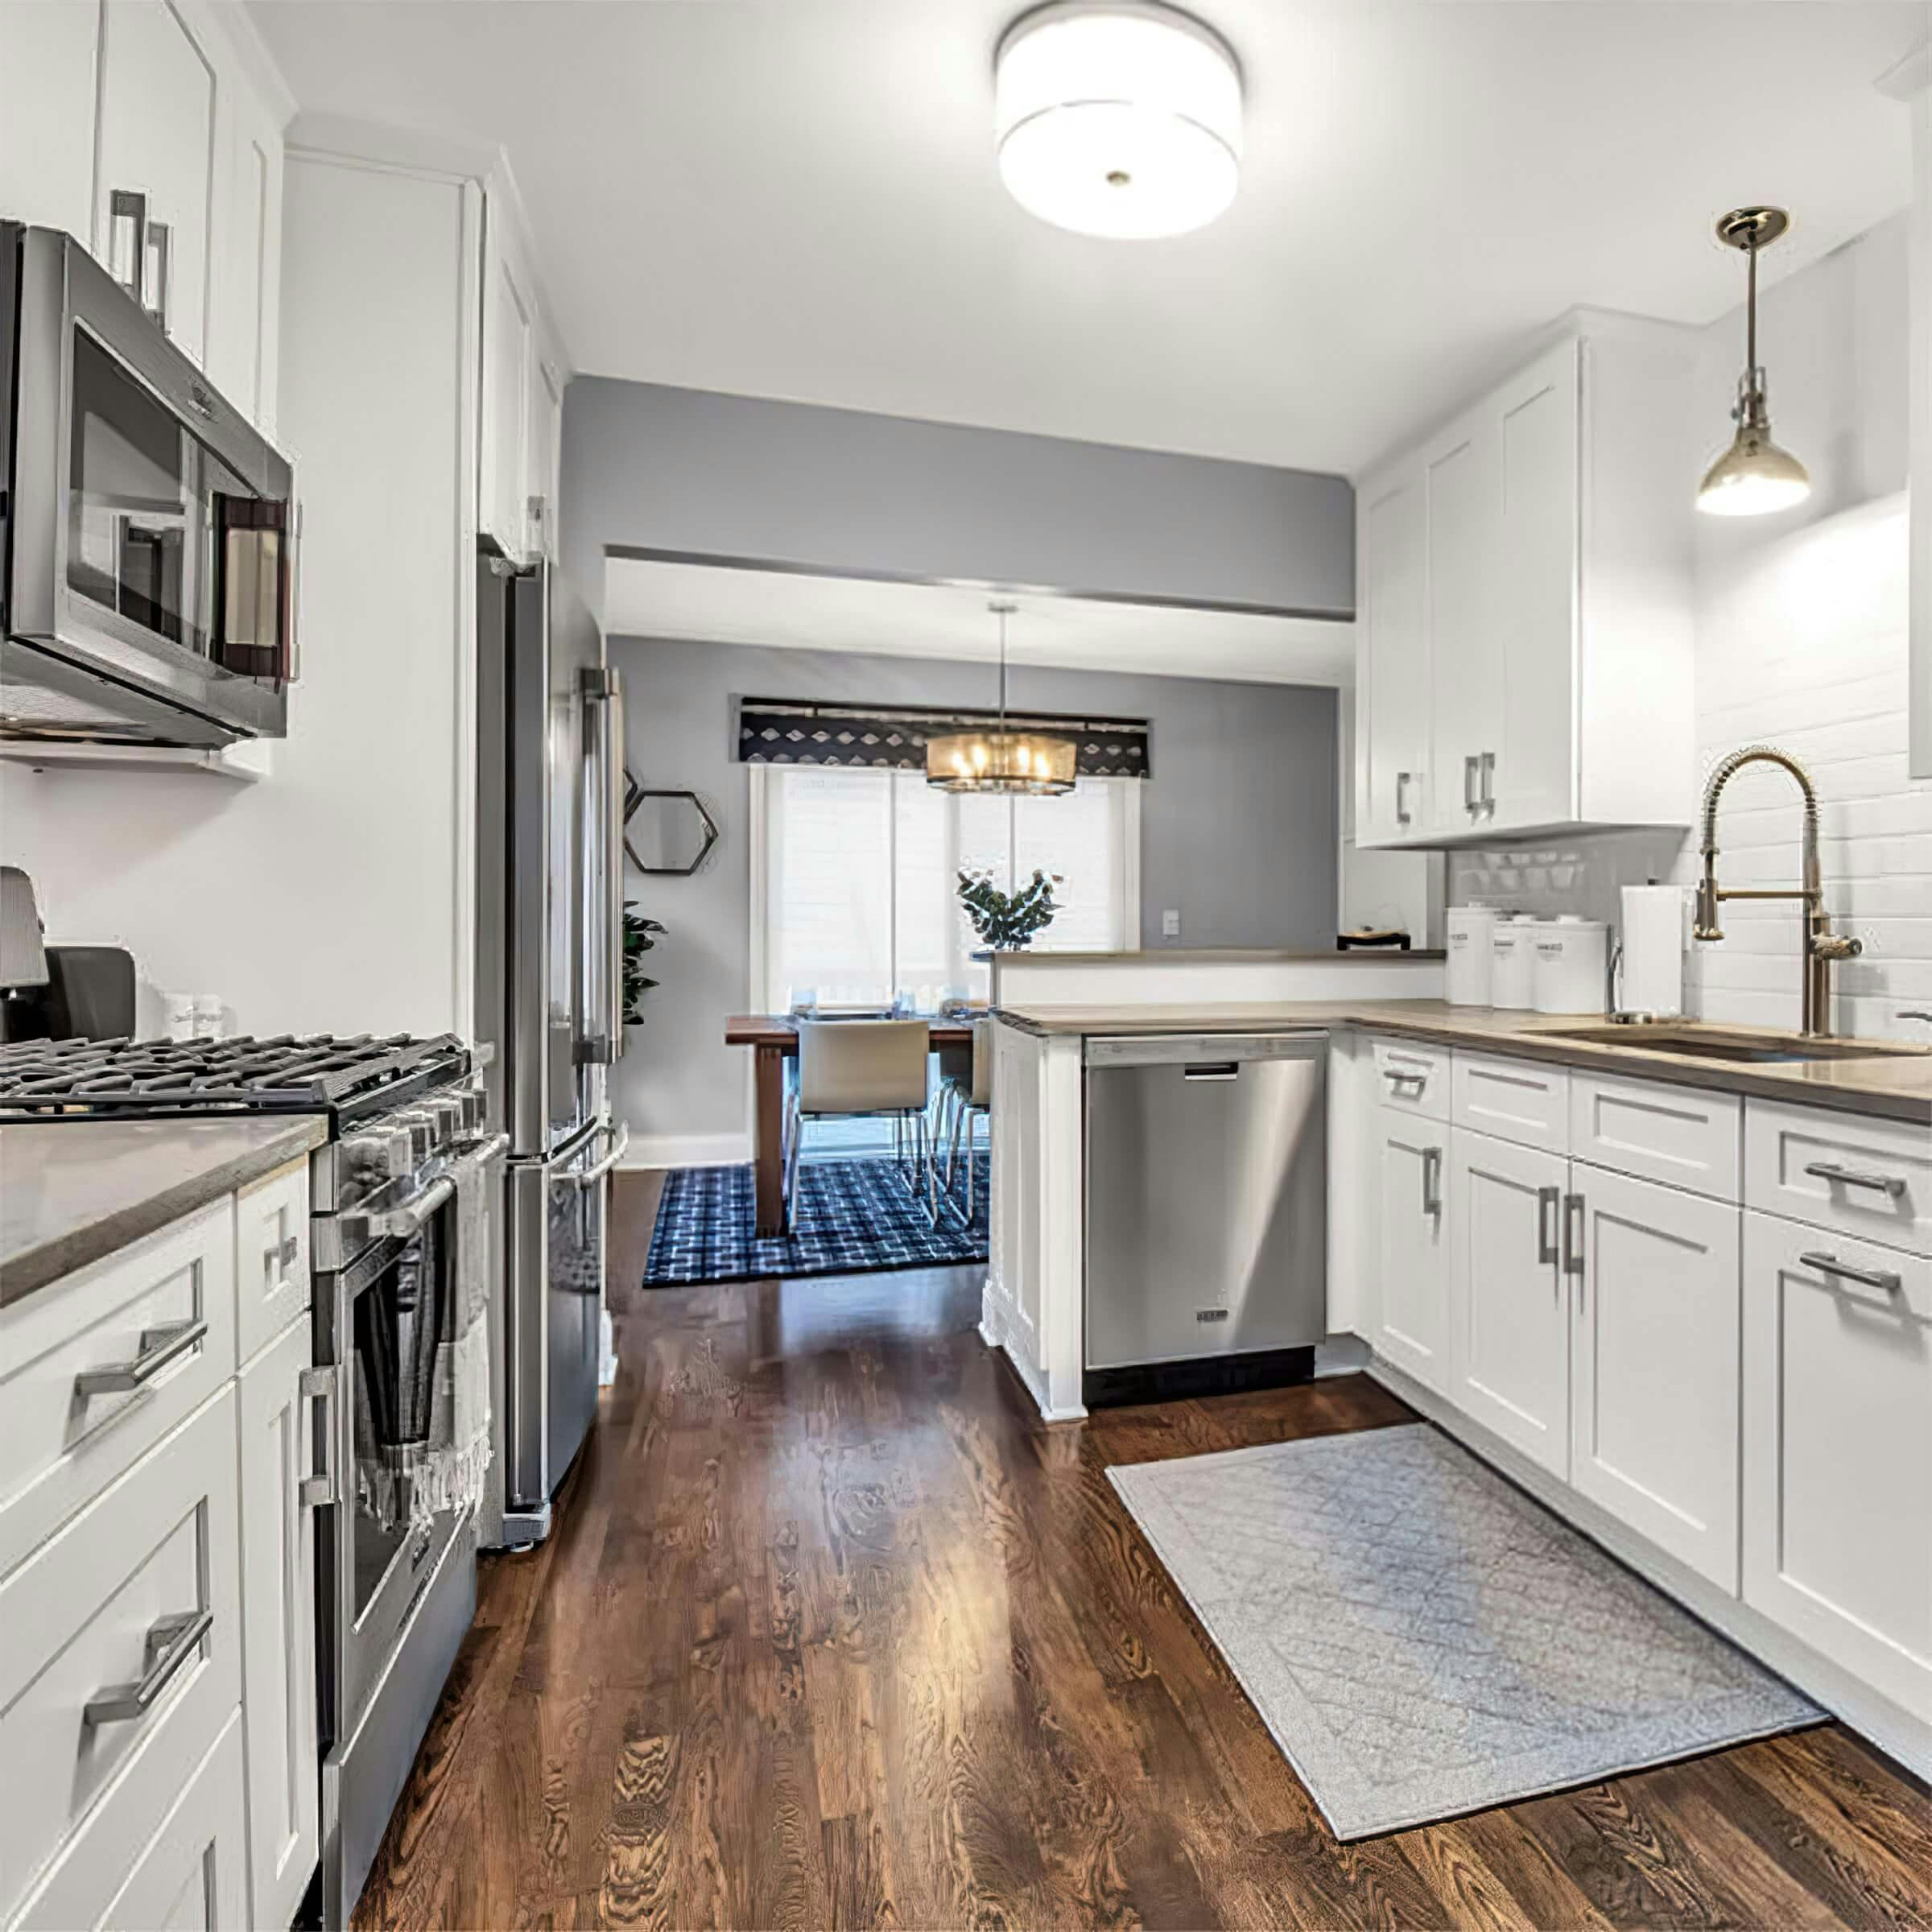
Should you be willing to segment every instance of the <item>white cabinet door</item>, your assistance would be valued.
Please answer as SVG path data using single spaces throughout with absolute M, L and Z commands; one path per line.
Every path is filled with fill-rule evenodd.
M 1738 1588 L 1740 1210 L 1733 1203 L 1579 1165 L 1571 1170 L 1578 1200 L 1568 1240 L 1576 1273 L 1571 1479 L 1576 1489 L 1727 1591 Z
M 1744 1600 L 1924 1722 L 1932 1722 L 1932 1506 L 1928 1504 L 1927 1472 L 1932 1469 L 1932 1261 L 1747 1210 L 1744 1241 Z
M 52 5 L 47 0 L 0 0 L 0 212 L 10 218 L 67 230 L 86 243 L 92 234 L 99 8 L 77 0 Z
M 312 1475 L 313 1429 L 301 1378 L 312 1358 L 312 1329 L 304 1313 L 243 1371 L 239 1377 L 237 1421 L 239 1457 L 243 1708 L 246 1754 L 248 1885 L 252 1926 L 291 1925 L 319 1856 L 319 1772 L 315 1670 L 315 1507 L 303 1499 L 303 1483 Z
M 283 144 L 280 127 L 258 98 L 229 76 L 220 92 L 217 115 L 217 159 L 211 230 L 210 292 L 205 367 L 217 386 L 266 435 L 274 436 L 279 325 Z
M 151 252 L 146 298 L 150 307 L 163 307 L 168 334 L 199 362 L 205 352 L 210 216 L 215 169 L 216 71 L 176 10 L 164 0 L 106 0 L 102 26 L 100 111 L 93 252 L 118 274 L 114 196 L 122 190 L 145 196 L 147 222 L 166 229 L 165 250 Z
M 1459 1129 L 1453 1133 L 1450 1212 L 1455 1236 L 1451 1281 L 1450 1398 L 1469 1415 L 1561 1478 L 1567 1475 L 1569 1461 L 1569 1299 L 1560 1264 L 1560 1220 L 1568 1163 L 1558 1155 Z
M 564 375 L 533 335 L 530 367 L 527 380 L 528 421 L 525 441 L 526 473 L 525 497 L 530 547 L 554 563 L 559 560 L 557 510 L 559 498 Z
M 1362 846 L 1397 843 L 1423 835 L 1427 807 L 1430 690 L 1426 634 L 1426 561 L 1425 489 L 1419 464 L 1409 464 L 1364 485 L 1359 519 L 1360 567 L 1357 841 Z
M 1500 531 L 1494 547 L 1498 583 L 1507 591 L 1496 600 L 1493 635 L 1501 646 L 1501 667 L 1489 707 L 1490 729 L 1484 751 L 1493 762 L 1484 778 L 1493 803 L 1483 821 L 1499 831 L 1562 823 L 1575 816 L 1575 703 L 1579 545 L 1578 341 L 1572 338 L 1545 356 L 1492 398 L 1498 442 Z
M 479 528 L 507 557 L 521 564 L 529 557 L 526 445 L 531 412 L 530 387 L 535 361 L 535 300 L 520 262 L 504 233 L 505 224 L 493 204 L 486 206 L 483 272 L 481 417 L 479 439 Z
M 1496 450 L 1485 417 L 1467 417 L 1426 454 L 1427 653 L 1433 704 L 1429 824 L 1432 830 L 1464 834 L 1487 823 L 1484 788 L 1492 771 L 1484 762 L 1502 705 L 1500 653 L 1489 592 L 1491 563 L 1495 550 Z
M 1376 1268 L 1379 1290 L 1374 1346 L 1388 1360 L 1440 1393 L 1447 1389 L 1448 1257 L 1444 1195 L 1447 1129 L 1439 1123 L 1386 1108 L 1378 1108 L 1377 1126 L 1377 1193 Z

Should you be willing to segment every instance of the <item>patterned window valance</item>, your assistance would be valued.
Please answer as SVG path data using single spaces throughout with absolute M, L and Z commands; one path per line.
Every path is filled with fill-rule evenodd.
M 736 756 L 738 762 L 795 764 L 924 770 L 927 736 L 985 726 L 997 720 L 997 712 L 877 707 L 851 703 L 816 703 L 746 697 L 737 700 Z M 1150 728 L 1146 720 L 1104 719 L 1030 712 L 1009 712 L 1007 724 L 1014 729 L 1052 730 L 1073 736 L 1076 744 L 1076 773 L 1080 777 L 1145 779 L 1151 775 Z

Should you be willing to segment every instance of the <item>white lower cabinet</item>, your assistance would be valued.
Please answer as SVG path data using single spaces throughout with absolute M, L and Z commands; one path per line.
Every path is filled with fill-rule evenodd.
M 1377 1220 L 1376 1257 L 1379 1287 L 1375 1348 L 1389 1360 L 1438 1392 L 1448 1392 L 1449 1245 L 1445 1236 L 1447 1126 L 1385 1105 L 1377 1113 Z
M 1575 1488 L 1728 1592 L 1738 1583 L 1740 1211 L 1736 1204 L 1577 1163 L 1571 1170 L 1574 1287 L 1572 1428 L 1568 1474 Z
M 1559 1477 L 1568 1474 L 1570 1309 L 1560 1260 L 1561 1211 L 1568 1164 L 1560 1155 L 1458 1129 L 1452 1140 L 1451 1398 L 1465 1411 Z
M 319 1765 L 316 1682 L 315 1505 L 303 1493 L 312 1472 L 314 1432 L 302 1377 L 312 1360 L 312 1329 L 306 1311 L 242 1371 L 238 1379 L 239 1524 L 244 1559 L 242 1678 L 247 1797 L 249 1923 L 256 1927 L 285 1927 L 291 1924 L 319 1856 Z
M 1750 1210 L 1744 1215 L 1743 1596 L 1746 1603 L 1923 1722 L 1932 1724 L 1932 1260 Z
M 235 1716 L 200 1767 L 130 1873 L 98 1918 L 78 1922 L 105 1927 L 157 1928 L 161 1932 L 228 1932 L 230 1928 L 261 1929 L 270 1923 L 251 1913 L 246 1903 L 242 1823 L 244 1754 L 240 1716 Z

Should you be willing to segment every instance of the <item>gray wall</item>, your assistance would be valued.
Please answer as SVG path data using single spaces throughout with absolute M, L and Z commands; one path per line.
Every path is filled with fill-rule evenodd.
M 887 704 L 981 706 L 989 700 L 989 665 L 612 637 L 608 652 L 625 679 L 629 766 L 644 783 L 696 790 L 721 826 L 722 838 L 703 873 L 689 879 L 630 876 L 629 896 L 670 929 L 649 961 L 659 981 L 616 1075 L 616 1107 L 648 1154 L 650 1137 L 722 1135 L 746 1131 L 745 1051 L 722 1045 L 722 1021 L 749 1001 L 748 770 L 731 758 L 730 706 L 733 696 L 869 700 Z M 1336 901 L 1336 693 L 1328 689 L 1027 668 L 1014 677 L 1014 704 L 1049 710 L 1143 716 L 1151 720 L 1154 778 L 1145 784 L 1141 808 L 1142 943 L 1158 947 L 1162 909 L 1181 911 L 1183 945 L 1327 947 L 1333 944 Z
M 630 547 L 887 576 L 965 580 L 1348 617 L 1353 614 L 1353 491 L 1337 476 L 584 376 L 569 384 L 565 402 L 560 520 L 569 574 L 601 610 L 606 549 Z

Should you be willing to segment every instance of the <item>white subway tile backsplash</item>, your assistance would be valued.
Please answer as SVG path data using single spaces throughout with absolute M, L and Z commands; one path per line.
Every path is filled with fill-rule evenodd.
M 1932 1027 L 1900 1018 L 1899 1008 L 1932 1005 L 1932 786 L 1907 777 L 1906 518 L 1905 497 L 1895 495 L 1827 518 L 1745 554 L 1707 564 L 1700 588 L 1697 651 L 1697 737 L 1704 768 L 1746 744 L 1765 743 L 1792 753 L 1811 774 L 1820 801 L 1820 852 L 1828 907 L 1838 927 L 1863 939 L 1865 955 L 1837 968 L 1836 1026 L 1851 1034 L 1932 1042 Z M 1686 968 L 1689 1005 L 1703 1018 L 1793 1028 L 1800 1020 L 1800 913 L 1796 902 L 1730 902 L 1724 908 L 1724 941 L 1692 946 Z M 1685 834 L 1608 834 L 1573 841 L 1563 852 L 1574 884 L 1522 897 L 1523 852 L 1451 856 L 1451 899 L 1505 896 L 1471 884 L 1510 873 L 1525 910 L 1617 917 L 1617 886 L 1653 876 L 1694 885 L 1701 871 L 1695 828 Z M 1802 809 L 1790 777 L 1769 767 L 1747 767 L 1727 785 L 1721 810 L 1719 875 L 1724 883 L 1768 890 L 1798 884 Z

